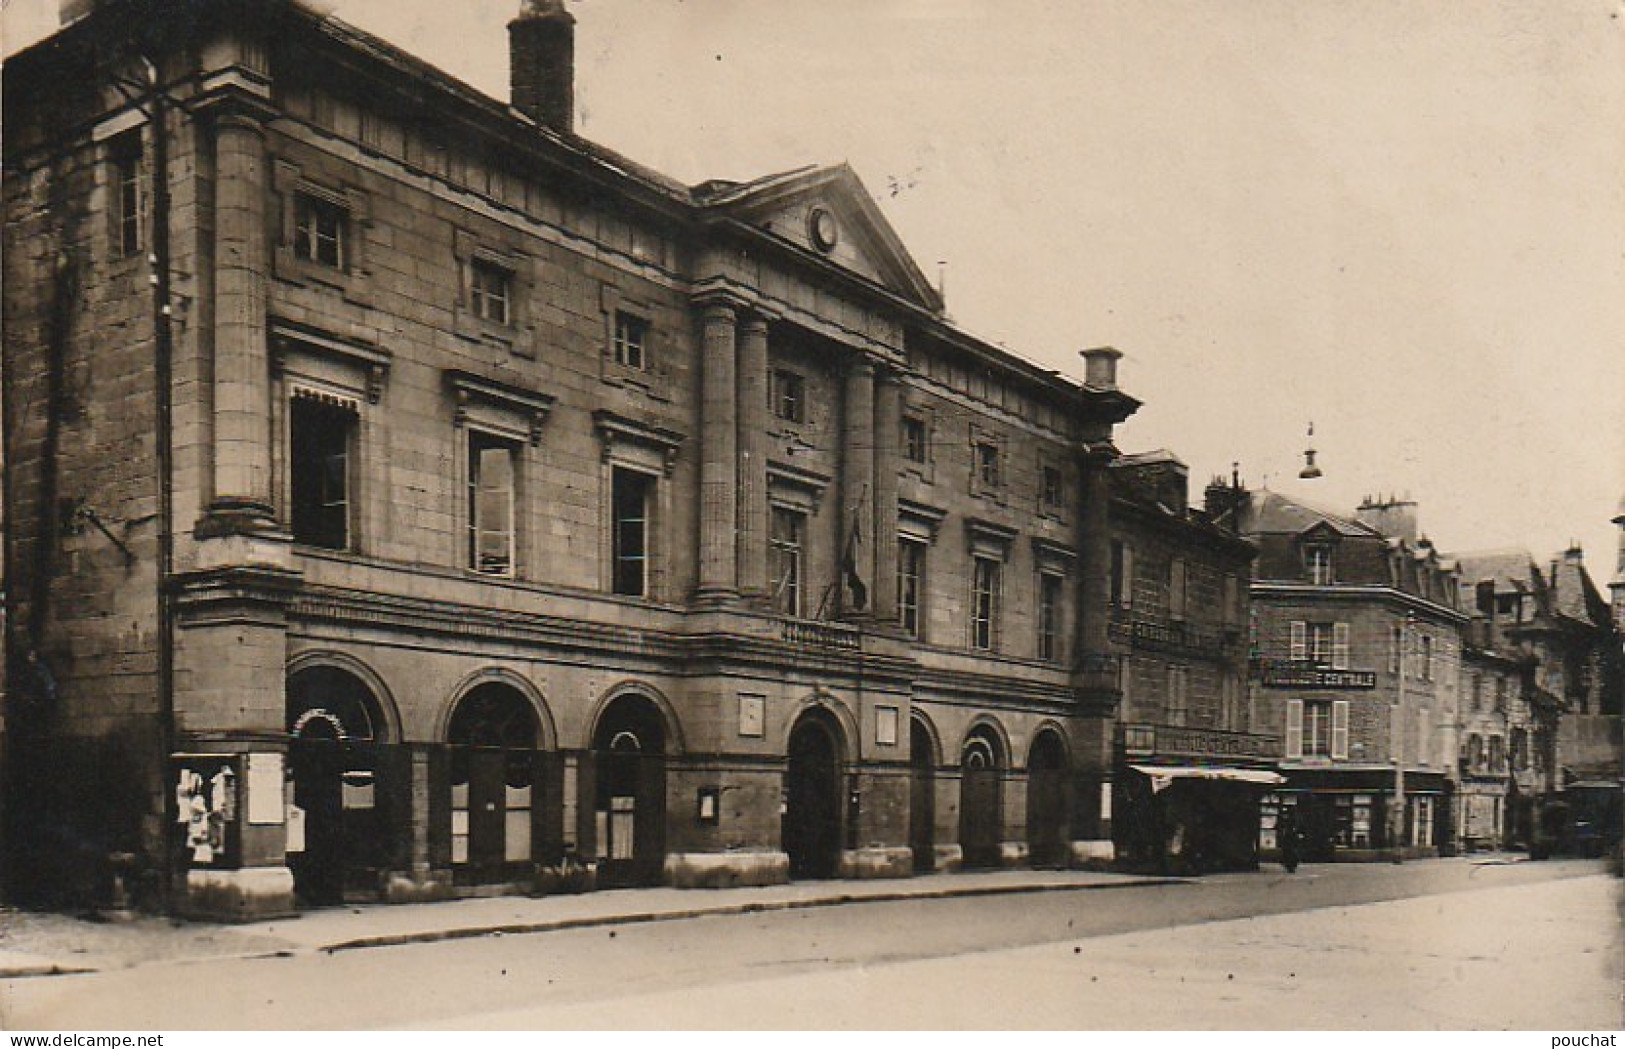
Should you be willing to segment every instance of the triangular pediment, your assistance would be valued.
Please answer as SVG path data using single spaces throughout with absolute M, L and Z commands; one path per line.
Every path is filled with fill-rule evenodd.
M 706 209 L 751 226 L 852 273 L 932 312 L 941 312 L 942 301 L 852 169 L 845 163 L 826 167 L 811 167 L 769 176 L 748 183 L 710 182 L 695 188 L 696 197 Z

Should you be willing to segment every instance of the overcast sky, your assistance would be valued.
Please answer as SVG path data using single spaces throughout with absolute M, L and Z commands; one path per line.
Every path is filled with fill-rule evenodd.
M 1109 343 L 1124 351 L 1120 383 L 1147 404 L 1119 434 L 1125 451 L 1168 446 L 1190 464 L 1194 491 L 1238 460 L 1245 480 L 1349 511 L 1365 493 L 1407 493 L 1420 502 L 1423 529 L 1446 551 L 1523 545 L 1542 558 L 1579 539 L 1600 587 L 1614 575 L 1617 531 L 1609 522 L 1625 489 L 1625 5 L 1617 0 L 1313 0 L 1178 2 L 1074 0 L 576 0 L 578 131 L 689 183 L 845 160 L 857 170 L 928 276 L 945 261 L 948 311 L 961 327 L 1077 377 L 1079 349 Z M 506 28 L 520 0 L 336 0 L 337 16 L 388 39 L 499 98 L 507 98 Z M 53 24 L 52 0 L 7 0 L 8 52 Z M 1297 479 L 1309 420 L 1325 477 Z

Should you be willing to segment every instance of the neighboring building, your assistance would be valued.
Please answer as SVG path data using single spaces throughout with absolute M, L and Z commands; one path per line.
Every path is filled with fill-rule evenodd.
M 1254 548 L 1234 532 L 1232 514 L 1224 525 L 1214 522 L 1215 508 L 1232 489 L 1210 487 L 1207 511 L 1187 506 L 1187 467 L 1168 451 L 1123 456 L 1111 465 L 1113 488 L 1110 573 L 1111 637 L 1121 665 L 1119 764 L 1113 812 L 1118 858 L 1128 866 L 1179 871 L 1255 868 L 1261 795 L 1282 778 L 1274 771 L 1281 754 L 1279 733 L 1255 731 L 1247 704 L 1247 594 Z
M 1268 490 L 1253 493 L 1242 505 L 1240 531 L 1259 546 L 1251 587 L 1254 661 L 1252 695 L 1257 725 L 1278 727 L 1285 740 L 1280 768 L 1288 782 L 1266 801 L 1261 847 L 1274 849 L 1273 826 L 1281 808 L 1293 808 L 1307 858 L 1360 859 L 1394 854 L 1427 855 L 1451 847 L 1461 629 L 1468 619 L 1458 608 L 1454 570 L 1417 531 L 1415 504 L 1400 500 L 1365 500 L 1354 518 L 1332 513 Z
M 301 4 L 110 2 L 5 64 L 4 308 L 6 571 L 11 670 L 6 752 L 9 888 L 22 900 L 106 901 L 118 877 L 145 903 L 239 918 L 339 900 L 626 884 L 726 885 L 994 864 L 1110 860 L 1117 670 L 1107 615 L 1111 430 L 1138 406 L 1116 388 L 1115 350 L 1089 351 L 1082 385 L 959 331 L 862 186 L 845 166 L 686 187 L 583 140 L 571 130 L 572 21 L 557 2 L 533 2 L 511 25 L 513 106 L 484 97 L 392 47 Z M 1223 689 L 1238 665 L 1209 597 L 1246 572 L 1243 544 L 1128 500 L 1117 529 L 1156 557 L 1189 550 L 1187 607 L 1200 628 L 1185 719 L 1213 733 L 1249 730 Z M 1444 621 L 1446 609 L 1396 591 L 1378 604 Z
M 1479 722 L 1487 760 L 1480 764 L 1477 751 L 1463 750 L 1464 781 L 1504 792 L 1507 817 L 1500 839 L 1505 845 L 1532 845 L 1536 802 L 1565 790 L 1597 790 L 1616 794 L 1621 774 L 1620 710 L 1621 656 L 1612 610 L 1589 578 L 1579 549 L 1569 549 L 1543 566 L 1523 550 L 1460 554 L 1461 607 L 1473 610 L 1472 639 L 1482 656 L 1466 669 L 1464 688 L 1471 688 L 1474 671 L 1486 666 L 1517 667 L 1517 691 L 1503 702 L 1497 692 L 1492 706 L 1486 697 L 1490 723 Z M 1505 760 L 1496 761 L 1494 719 L 1501 718 Z M 1463 834 L 1473 841 L 1483 823 L 1464 821 Z

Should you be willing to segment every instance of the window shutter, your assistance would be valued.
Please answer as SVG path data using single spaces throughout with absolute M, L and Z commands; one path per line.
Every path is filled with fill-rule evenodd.
M 1334 669 L 1345 670 L 1349 668 L 1350 660 L 1350 625 L 1346 622 L 1335 622 L 1333 626 L 1332 659 L 1332 665 Z
M 1290 659 L 1295 662 L 1306 661 L 1308 657 L 1307 640 L 1307 624 L 1303 621 L 1291 621 L 1290 626 Z
M 1332 759 L 1347 759 L 1348 755 L 1349 718 L 1350 702 L 1346 700 L 1337 700 L 1332 703 L 1331 752 Z
M 1418 738 L 1417 747 L 1418 763 L 1425 765 L 1430 764 L 1432 743 L 1431 735 L 1430 712 L 1428 708 L 1420 708 L 1418 714 Z
M 1285 756 L 1290 759 L 1302 758 L 1303 744 L 1303 700 L 1288 700 L 1287 707 L 1286 738 L 1285 743 Z

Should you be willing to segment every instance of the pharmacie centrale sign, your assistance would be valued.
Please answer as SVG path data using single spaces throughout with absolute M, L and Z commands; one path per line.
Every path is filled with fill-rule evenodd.
M 1264 668 L 1263 683 L 1266 687 L 1283 688 L 1372 689 L 1376 687 L 1376 672 L 1361 670 L 1341 670 L 1299 665 L 1277 665 Z

